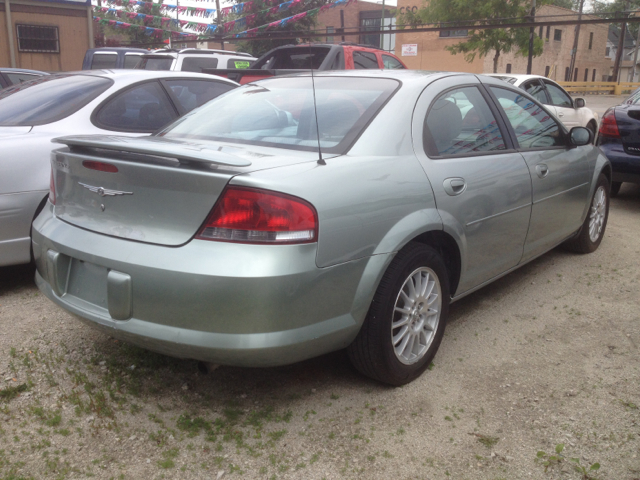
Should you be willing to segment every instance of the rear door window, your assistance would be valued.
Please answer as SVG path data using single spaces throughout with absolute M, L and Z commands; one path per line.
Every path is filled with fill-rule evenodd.
M 492 86 L 491 90 L 496 97 L 515 133 L 516 138 L 521 149 L 545 149 L 565 146 L 564 136 L 560 126 L 541 106 L 516 92 Z
M 385 69 L 404 69 L 405 67 L 395 58 L 389 55 L 382 54 L 382 58 L 383 64 Z
M 379 69 L 378 61 L 376 55 L 372 53 L 368 52 L 358 51 L 353 51 L 353 57 L 354 65 L 355 69 Z
M 41 75 L 21 73 L 9 72 L 5 72 L 5 74 L 11 84 L 14 85 L 23 83 L 27 81 L 35 79 Z
M 135 68 L 148 70 L 161 71 L 171 70 L 172 65 L 174 60 L 173 57 L 167 56 L 160 56 L 154 57 L 148 56 L 150 57 L 143 57 Z
M 139 61 L 141 57 L 141 55 L 137 54 L 130 54 L 128 53 L 125 55 L 123 68 L 126 69 L 134 69 Z
M 117 62 L 117 53 L 99 53 L 95 52 L 93 56 L 91 65 L 91 69 L 111 69 L 116 68 Z
M 184 57 L 180 71 L 187 71 L 191 72 L 202 73 L 203 68 L 217 68 L 218 63 L 218 59 L 214 57 Z
M 551 97 L 551 103 L 556 106 L 569 108 L 573 108 L 573 102 L 570 96 L 566 92 L 556 85 L 545 80 L 545 84 L 550 97 Z
M 116 131 L 150 133 L 155 131 L 173 121 L 178 115 L 161 85 L 156 80 L 134 86 L 111 97 L 101 106 L 95 116 L 95 124 L 100 128 Z
M 179 79 L 175 80 L 167 80 L 163 82 L 171 92 L 182 114 L 192 110 L 202 105 L 224 93 L 235 88 L 235 85 L 216 81 L 184 79 Z
M 537 80 L 533 80 L 528 82 L 523 85 L 523 89 L 541 103 L 546 104 L 550 104 L 548 99 L 544 88 L 542 84 Z
M 463 154 L 470 155 L 482 152 L 493 152 L 506 149 L 503 135 L 489 106 L 477 87 L 463 87 L 446 92 L 436 99 L 430 107 L 424 126 L 424 143 L 427 153 L 430 157 L 459 155 Z

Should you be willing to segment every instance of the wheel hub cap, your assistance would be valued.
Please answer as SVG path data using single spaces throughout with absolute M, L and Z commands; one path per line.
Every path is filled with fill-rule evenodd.
M 394 310 L 391 329 L 392 344 L 397 358 L 401 363 L 409 365 L 417 362 L 423 358 L 432 342 L 439 322 L 441 305 L 441 293 L 439 281 L 434 271 L 426 267 L 421 267 L 410 274 L 405 281 L 397 297 Z
M 606 214 L 606 194 L 603 186 L 599 187 L 594 195 L 590 211 L 589 230 L 589 235 L 591 242 L 596 242 L 599 238 L 602 232 L 603 227 Z

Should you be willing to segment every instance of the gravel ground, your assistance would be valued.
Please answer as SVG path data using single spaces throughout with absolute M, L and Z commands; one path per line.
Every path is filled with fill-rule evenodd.
M 118 342 L 87 327 L 50 303 L 33 284 L 33 267 L 0 268 L 0 479 L 39 478 L 322 479 L 599 479 L 640 480 L 640 297 L 638 255 L 640 251 L 640 186 L 625 184 L 612 204 L 606 236 L 595 254 L 581 256 L 557 249 L 452 306 L 449 325 L 432 369 L 410 385 L 400 388 L 385 387 L 357 374 L 342 351 L 287 367 L 268 369 L 221 368 L 204 376 L 195 362 L 169 358 Z

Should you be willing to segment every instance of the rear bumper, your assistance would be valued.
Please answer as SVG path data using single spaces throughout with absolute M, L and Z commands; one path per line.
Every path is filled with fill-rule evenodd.
M 36 281 L 39 288 L 48 298 L 86 323 L 116 338 L 174 357 L 195 359 L 228 365 L 260 367 L 288 364 L 346 347 L 358 332 L 379 277 L 393 255 L 379 255 L 327 268 L 318 268 L 315 263 L 316 244 L 277 246 L 245 245 L 194 240 L 179 248 L 145 244 L 93 233 L 70 225 L 54 217 L 49 204 L 34 223 L 33 245 L 37 268 Z
M 640 156 L 632 155 L 625 152 L 622 144 L 613 142 L 600 145 L 601 149 L 611 163 L 612 169 L 612 181 L 617 182 L 625 182 L 640 183 Z

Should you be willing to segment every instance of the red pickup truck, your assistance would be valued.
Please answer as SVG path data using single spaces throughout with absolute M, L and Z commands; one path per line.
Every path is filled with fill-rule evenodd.
M 406 67 L 400 59 L 391 53 L 370 46 L 344 42 L 339 44 L 307 44 L 282 46 L 271 50 L 258 59 L 248 69 L 203 69 L 203 73 L 208 73 L 223 76 L 242 84 L 273 76 L 295 73 L 305 70 L 312 69 L 316 71 L 354 69 L 405 69 Z

